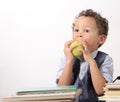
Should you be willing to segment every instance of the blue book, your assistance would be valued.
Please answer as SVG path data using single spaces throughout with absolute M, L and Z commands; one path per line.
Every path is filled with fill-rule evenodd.
M 26 90 L 21 90 L 15 93 L 18 95 L 24 95 L 37 94 L 48 94 L 52 93 L 50 94 L 55 93 L 65 93 L 72 92 L 76 92 L 78 88 L 74 85 L 71 85 L 67 86 L 62 86 L 48 87 L 41 87 L 43 88 L 28 90 L 30 89 Z M 79 88 L 79 90 L 80 90 L 80 89 Z

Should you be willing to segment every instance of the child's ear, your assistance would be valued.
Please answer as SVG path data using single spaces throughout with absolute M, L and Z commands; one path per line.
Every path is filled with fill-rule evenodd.
M 99 44 L 102 45 L 106 40 L 107 36 L 105 34 L 101 34 L 100 37 Z

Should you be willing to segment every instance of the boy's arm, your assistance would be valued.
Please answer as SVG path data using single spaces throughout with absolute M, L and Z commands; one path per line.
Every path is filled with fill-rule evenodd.
M 71 52 L 72 50 L 75 46 L 74 46 L 70 48 L 69 46 L 72 41 L 71 40 L 67 42 L 66 42 L 64 46 L 64 53 L 66 58 L 66 62 L 62 73 L 60 77 L 59 76 L 58 85 L 62 86 L 69 85 L 72 83 L 73 79 L 73 69 L 74 57 Z
M 81 49 L 82 53 L 83 51 L 83 56 L 86 62 L 89 64 L 90 68 L 91 78 L 93 85 L 94 88 L 98 96 L 99 95 L 100 95 L 104 93 L 103 87 L 105 86 L 106 81 L 101 72 L 97 65 L 96 61 L 95 60 L 92 56 L 91 53 L 93 51 L 90 51 L 86 42 L 84 40 L 83 43 L 84 49 Z
M 90 69 L 91 77 L 94 88 L 97 94 L 100 95 L 104 93 L 103 87 L 105 86 L 106 81 L 99 69 L 96 62 L 92 57 L 90 63 L 89 61 Z
M 97 65 L 96 61 L 95 60 L 92 56 L 90 52 L 88 51 L 83 51 L 84 58 L 89 65 L 90 66 L 89 69 L 90 67 L 91 78 L 93 85 L 94 88 L 98 96 L 99 95 L 100 95 L 104 93 L 103 87 L 105 86 L 106 81 L 101 72 Z
M 72 60 L 68 60 L 66 61 L 64 69 L 58 81 L 58 85 L 61 86 L 71 85 L 71 84 L 73 80 L 73 67 L 72 69 L 73 65 L 74 60 L 73 62 L 74 59 L 70 59 Z

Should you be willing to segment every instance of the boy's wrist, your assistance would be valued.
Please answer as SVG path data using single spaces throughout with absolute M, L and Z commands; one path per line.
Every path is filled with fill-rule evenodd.
M 74 58 L 72 59 L 68 59 L 66 60 L 66 64 L 73 64 L 74 60 Z

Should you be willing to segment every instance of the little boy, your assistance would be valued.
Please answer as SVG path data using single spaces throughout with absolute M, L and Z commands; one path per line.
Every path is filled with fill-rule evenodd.
M 87 9 L 87 10 L 82 11 L 76 18 L 73 24 L 73 31 L 72 40 L 66 42 L 64 46 L 64 55 L 61 59 L 60 66 L 59 64 L 59 69 L 57 75 L 57 84 L 60 86 L 72 85 L 76 85 L 82 89 L 82 93 L 78 98 L 77 96 L 76 102 L 98 102 L 98 96 L 103 94 L 104 92 L 103 88 L 107 82 L 112 82 L 113 78 L 113 61 L 111 57 L 106 53 L 104 52 L 98 51 L 98 48 L 102 45 L 103 45 L 107 37 L 108 33 L 108 21 L 107 19 L 102 17 L 99 13 L 96 12 L 91 9 Z M 83 47 L 78 50 L 82 52 L 82 56 L 73 57 L 72 50 L 77 46 L 70 47 L 70 44 L 75 40 L 79 40 Z

